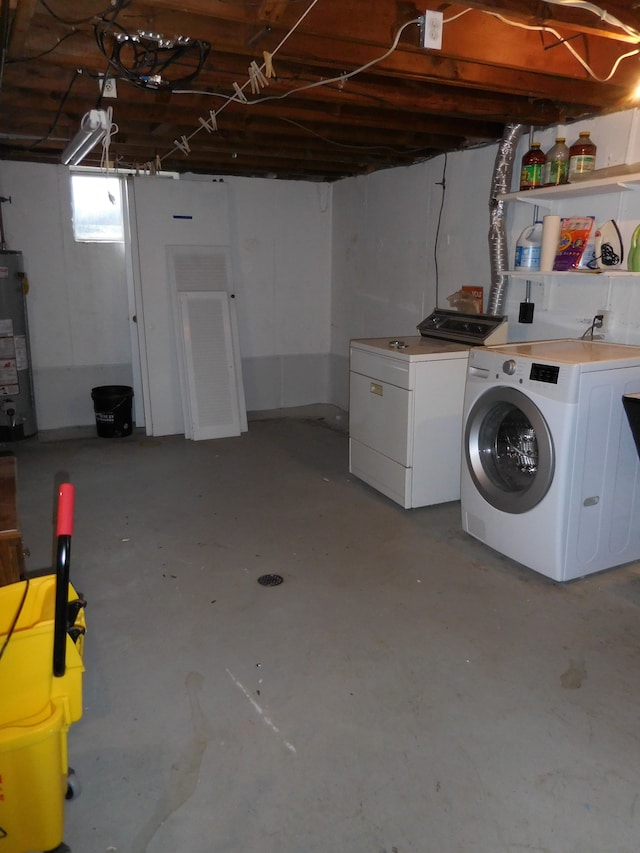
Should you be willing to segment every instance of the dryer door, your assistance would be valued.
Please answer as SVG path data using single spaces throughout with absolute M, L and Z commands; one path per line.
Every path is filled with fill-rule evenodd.
M 478 491 L 490 505 L 502 511 L 515 514 L 527 512 L 542 500 L 552 483 L 555 464 L 553 440 L 544 417 L 532 400 L 520 391 L 510 387 L 493 387 L 479 397 L 469 412 L 465 427 L 465 454 L 467 467 Z

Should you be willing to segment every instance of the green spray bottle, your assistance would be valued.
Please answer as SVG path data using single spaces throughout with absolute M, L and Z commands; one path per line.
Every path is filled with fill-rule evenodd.
M 628 270 L 634 272 L 640 272 L 640 225 L 638 225 L 634 231 L 632 237 L 627 261 L 628 265 Z

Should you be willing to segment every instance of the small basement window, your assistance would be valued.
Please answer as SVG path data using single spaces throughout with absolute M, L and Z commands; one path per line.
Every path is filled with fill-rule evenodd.
M 74 237 L 77 242 L 122 242 L 124 237 L 121 181 L 118 177 L 99 175 L 71 174 L 71 193 Z

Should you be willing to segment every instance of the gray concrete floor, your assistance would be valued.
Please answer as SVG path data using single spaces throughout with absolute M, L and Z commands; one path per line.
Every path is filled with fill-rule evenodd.
M 74 482 L 77 498 L 71 557 L 72 580 L 88 599 L 83 718 L 68 732 L 70 759 L 83 785 L 82 795 L 66 806 L 66 840 L 75 853 L 366 853 L 636 853 L 640 848 L 640 565 L 633 564 L 562 587 L 517 565 L 461 533 L 458 503 L 405 511 L 348 474 L 348 446 L 344 422 L 314 416 L 255 420 L 243 437 L 204 442 L 169 437 L 17 442 L 20 517 L 31 570 L 52 565 L 54 496 L 60 478 Z M 282 574 L 284 584 L 267 589 L 256 582 L 265 572 Z

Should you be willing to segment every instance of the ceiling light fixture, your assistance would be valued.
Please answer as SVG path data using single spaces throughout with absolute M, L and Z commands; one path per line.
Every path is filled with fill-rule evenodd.
M 76 135 L 63 152 L 61 161 L 63 165 L 77 165 L 87 156 L 96 145 L 103 140 L 110 128 L 111 123 L 105 110 L 91 110 L 82 117 L 80 129 Z

